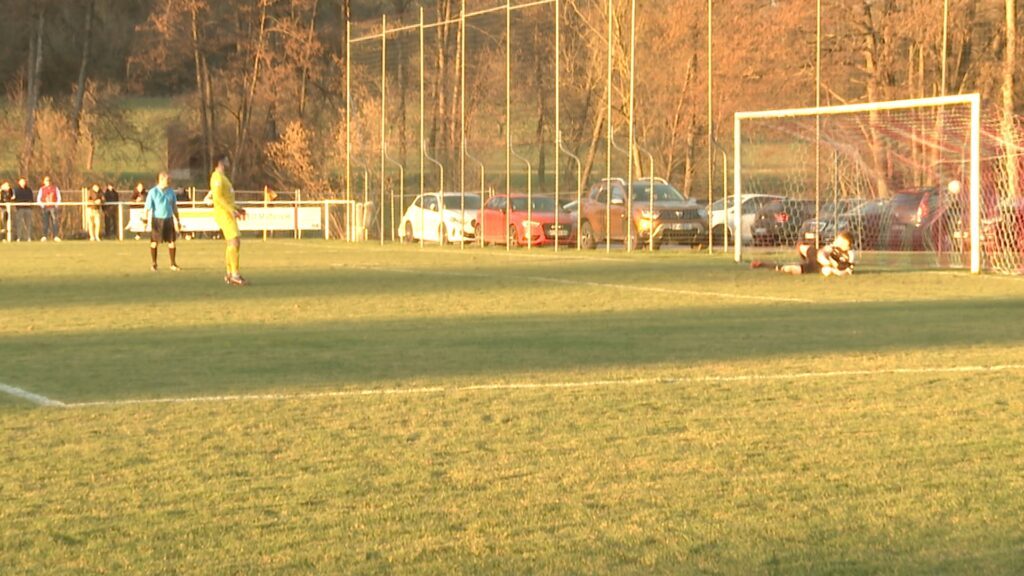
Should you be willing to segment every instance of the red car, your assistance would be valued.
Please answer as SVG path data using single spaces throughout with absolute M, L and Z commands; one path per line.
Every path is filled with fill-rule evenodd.
M 497 195 L 489 199 L 481 211 L 476 230 L 477 237 L 483 239 L 484 243 L 510 244 L 520 246 L 538 246 L 554 244 L 556 236 L 560 244 L 575 244 L 575 217 L 557 206 L 553 198 L 542 196 L 534 196 L 530 200 L 524 193 L 511 195 Z

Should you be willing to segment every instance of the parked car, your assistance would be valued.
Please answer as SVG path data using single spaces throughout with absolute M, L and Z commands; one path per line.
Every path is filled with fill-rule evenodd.
M 754 220 L 758 211 L 770 202 L 785 199 L 781 196 L 762 194 L 743 194 L 741 198 L 741 228 L 742 242 L 749 243 L 753 240 L 752 228 Z M 734 196 L 728 196 L 728 213 L 725 208 L 726 204 L 722 198 L 711 205 L 711 231 L 712 241 L 717 244 L 721 243 L 723 235 L 727 229 L 731 235 L 735 233 L 735 215 Z
M 886 235 L 891 221 L 891 209 L 888 201 L 875 199 L 865 202 L 839 216 L 838 220 L 831 228 L 835 231 L 848 231 L 853 235 L 856 248 L 860 250 L 875 250 L 884 248 Z
M 890 214 L 885 240 L 885 248 L 892 250 L 919 250 L 932 248 L 941 224 L 941 217 L 946 207 L 937 187 L 901 190 L 893 194 L 889 202 Z
M 408 207 L 400 222 L 398 234 L 402 242 L 423 241 L 444 243 L 466 241 L 474 238 L 482 198 L 476 193 L 467 193 L 447 192 L 445 193 L 429 193 L 418 196 Z
M 554 243 L 557 237 L 559 244 L 575 244 L 576 237 L 575 228 L 576 219 L 573 215 L 558 207 L 553 198 L 542 196 L 534 196 L 530 198 L 523 194 L 503 195 L 491 197 L 484 206 L 477 223 L 476 236 L 483 239 L 484 243 L 497 243 L 521 246 L 540 246 Z
M 771 201 L 762 206 L 755 215 L 751 228 L 751 241 L 753 245 L 785 245 L 797 243 L 800 239 L 800 229 L 803 222 L 814 217 L 816 204 L 813 200 L 801 200 L 784 198 Z
M 824 244 L 833 241 L 838 230 L 835 223 L 843 216 L 851 214 L 859 207 L 870 201 L 852 198 L 850 199 L 841 199 L 835 202 L 831 201 L 822 202 L 819 209 L 819 217 L 806 219 L 801 223 L 798 234 L 800 239 L 814 241 L 815 237 L 820 237 L 820 242 Z
M 634 181 L 630 193 L 626 192 L 627 184 L 624 180 L 616 178 L 597 182 L 587 194 L 579 207 L 581 215 L 581 245 L 586 248 L 595 248 L 598 243 L 608 240 L 617 241 L 632 241 L 635 248 L 646 244 L 657 250 L 665 242 L 676 242 L 684 244 L 699 244 L 707 241 L 707 216 L 705 210 L 695 202 L 687 200 L 673 187 L 663 179 L 647 179 Z M 632 233 L 627 236 L 628 225 L 632 225 Z

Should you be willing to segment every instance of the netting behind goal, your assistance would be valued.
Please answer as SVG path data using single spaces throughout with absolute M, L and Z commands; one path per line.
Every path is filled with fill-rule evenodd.
M 1017 153 L 1020 131 L 995 119 L 972 123 L 972 106 L 977 106 L 977 97 L 958 97 L 857 106 L 737 114 L 737 201 L 740 206 L 741 243 L 736 253 L 747 258 L 766 258 L 765 252 L 778 252 L 777 259 L 793 258 L 798 242 L 829 243 L 841 229 L 852 233 L 860 265 L 891 268 L 972 268 L 972 191 L 977 197 L 977 262 L 979 268 L 1016 273 L 1022 268 L 1024 212 L 1020 185 L 1024 172 Z M 978 165 L 972 172 L 972 137 L 977 133 Z M 733 216 L 729 228 L 737 227 Z

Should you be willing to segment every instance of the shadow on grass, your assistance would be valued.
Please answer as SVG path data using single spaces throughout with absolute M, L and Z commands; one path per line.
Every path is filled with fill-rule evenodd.
M 573 261 L 571 267 L 538 267 L 536 263 L 518 260 L 512 263 L 502 262 L 496 267 L 490 259 L 477 268 L 454 259 L 451 266 L 432 266 L 414 263 L 392 266 L 340 259 L 337 264 L 328 268 L 255 268 L 246 275 L 253 284 L 243 290 L 224 285 L 221 270 L 185 268 L 183 272 L 173 273 L 163 268 L 157 273 L 149 272 L 147 262 L 119 275 L 64 278 L 45 277 L 31 278 L 8 278 L 0 282 L 0 299 L 5 309 L 68 308 L 86 305 L 127 303 L 160 306 L 176 303 L 221 301 L 257 305 L 261 302 L 286 298 L 319 297 L 341 298 L 366 295 L 417 298 L 437 294 L 479 293 L 480 288 L 535 286 L 530 277 L 541 277 L 617 283 L 625 281 L 633 283 L 648 277 L 655 281 L 671 281 L 675 278 L 686 279 L 686 270 L 706 276 L 713 273 L 719 278 L 731 278 L 737 269 L 707 266 L 666 262 L 624 269 L 619 262 Z
M 880 353 L 889 354 L 941 348 L 1021 344 L 1024 334 L 1016 321 L 1021 303 L 1016 300 L 956 301 L 806 305 L 733 306 L 725 308 L 694 308 L 529 315 L 510 313 L 484 316 L 369 320 L 293 325 L 236 324 L 182 329 L 161 327 L 157 316 L 152 325 L 117 333 L 102 332 L 55 336 L 23 334 L 0 337 L 0 373 L 6 382 L 66 401 L 217 394 L 274 390 L 416 385 L 451 378 L 489 383 L 567 372 L 599 374 L 657 365 L 696 366 L 708 363 L 751 360 L 806 359 L 809 367 L 821 355 L 844 354 L 850 357 Z

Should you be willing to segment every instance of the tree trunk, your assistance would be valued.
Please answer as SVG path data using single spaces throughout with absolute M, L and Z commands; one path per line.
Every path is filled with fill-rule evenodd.
M 599 99 L 599 106 L 594 110 L 596 114 L 596 118 L 590 138 L 586 155 L 581 172 L 580 178 L 583 183 L 588 182 L 595 161 L 597 150 L 604 128 L 604 124 L 606 117 L 605 103 L 607 99 L 607 94 L 603 94 Z
M 26 99 L 26 119 L 24 141 L 25 142 L 21 162 L 23 174 L 30 174 L 36 136 L 35 131 L 35 125 L 36 109 L 40 92 L 41 74 L 43 59 L 43 38 L 45 23 L 45 7 L 40 7 L 34 15 L 36 24 L 34 32 L 30 37 L 30 56 L 28 64 L 28 93 Z
M 692 197 L 693 184 L 695 171 L 694 164 L 694 159 L 696 146 L 697 128 L 697 123 L 695 119 L 691 118 L 687 130 L 683 155 L 683 195 L 688 198 Z M 709 155 L 714 151 L 708 150 Z
M 80 65 L 74 101 L 74 105 L 71 122 L 76 142 L 80 137 L 80 124 L 84 103 L 84 99 L 86 88 L 87 73 L 90 57 L 93 18 L 95 9 L 95 0 L 90 0 L 86 7 L 86 13 L 84 25 L 84 38 Z
M 1006 28 L 1006 40 L 1004 48 L 1002 75 L 1002 103 L 1001 136 L 1006 150 L 1005 157 L 1006 183 L 1008 196 L 1020 196 L 1018 165 L 1019 159 L 1017 154 L 1011 151 L 1015 149 L 1018 140 L 1014 124 L 1014 74 L 1016 62 L 1017 35 L 1016 30 L 1016 0 L 1005 0 Z
M 308 30 L 307 41 L 307 47 L 304 56 L 301 75 L 298 114 L 300 121 L 304 119 L 307 94 L 307 88 L 309 72 L 309 46 L 311 46 L 315 33 L 315 26 L 319 5 L 319 0 L 315 0 L 313 7 Z
M 191 13 L 191 31 L 192 47 L 196 85 L 196 93 L 198 102 L 200 126 L 204 160 L 204 169 L 206 173 L 212 172 L 213 152 L 212 132 L 210 118 L 210 113 L 207 100 L 206 79 L 204 61 L 200 48 L 200 44 L 198 20 L 198 8 L 193 6 Z
M 232 177 L 237 168 L 242 162 L 246 147 L 256 93 L 259 83 L 261 67 L 264 56 L 266 41 L 267 10 L 268 0 L 260 0 L 260 16 L 259 27 L 251 75 L 249 79 L 246 93 L 243 100 L 238 122 L 238 139 L 232 165 Z
M 439 156 L 438 149 L 444 147 L 446 150 L 449 137 L 447 133 L 450 123 L 447 117 L 448 109 L 448 87 L 449 83 L 447 59 L 451 25 L 446 23 L 436 28 L 437 39 L 435 45 L 435 54 L 437 60 L 433 85 L 434 97 L 434 111 L 431 123 L 430 146 L 435 157 Z M 442 0 L 437 7 L 438 19 L 444 22 L 449 22 L 451 15 L 451 0 Z M 443 161 L 448 157 L 445 153 L 440 159 Z
M 883 74 L 879 63 L 880 43 L 880 38 L 876 31 L 873 19 L 871 0 L 865 0 L 862 5 L 864 22 L 864 45 L 863 52 L 865 60 L 864 70 L 869 75 L 866 82 L 867 98 L 869 102 L 877 102 L 880 96 L 879 91 Z M 886 152 L 880 136 L 880 118 L 878 112 L 873 110 L 869 112 L 868 127 L 868 139 L 873 165 L 877 198 L 888 198 L 890 194 L 887 177 L 886 160 Z

